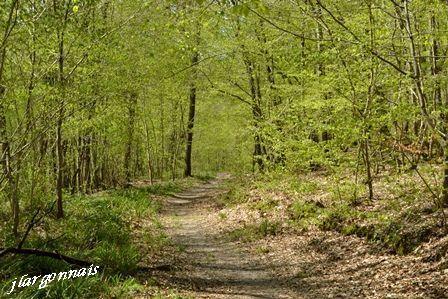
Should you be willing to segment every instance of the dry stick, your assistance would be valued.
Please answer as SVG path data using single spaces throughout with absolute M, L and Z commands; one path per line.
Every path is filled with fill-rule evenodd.
M 58 240 L 67 235 L 67 233 L 63 233 L 58 236 L 50 239 L 46 241 L 45 241 L 44 245 L 47 245 Z
M 84 266 L 88 266 L 92 265 L 92 263 L 88 261 L 82 260 L 61 254 L 58 252 L 53 252 L 45 251 L 34 249 L 9 248 L 8 248 L 0 248 L 0 259 L 8 254 L 14 254 L 31 255 L 51 258 L 64 261 L 65 262 L 73 265 Z
M 252 95 L 242 87 L 241 86 L 241 85 L 236 82 L 230 81 L 232 83 L 247 95 L 250 96 Z

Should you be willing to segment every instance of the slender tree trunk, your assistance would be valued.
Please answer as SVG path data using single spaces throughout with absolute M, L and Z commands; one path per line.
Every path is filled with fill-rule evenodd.
M 374 195 L 373 186 L 372 165 L 371 161 L 370 144 L 370 131 L 371 131 L 369 122 L 371 111 L 371 107 L 373 103 L 375 91 L 375 72 L 374 59 L 375 58 L 371 57 L 370 62 L 370 82 L 368 88 L 368 92 L 366 104 L 362 116 L 364 120 L 363 137 L 361 144 L 363 148 L 363 153 L 366 171 L 366 183 L 368 188 L 369 196 L 369 200 L 373 200 Z M 373 49 L 375 45 L 374 22 L 371 5 L 370 3 L 368 7 L 369 15 L 369 23 L 370 47 Z
M 60 106 L 58 117 L 56 131 L 56 143 L 57 175 L 56 189 L 57 203 L 57 213 L 56 217 L 59 219 L 64 217 L 63 204 L 63 169 L 64 159 L 63 155 L 62 132 L 62 121 L 64 113 L 62 105 Z
M 11 163 L 12 164 L 10 143 L 8 138 L 6 126 L 5 107 L 4 109 L 3 101 L 5 92 L 5 88 L 0 84 L 0 139 L 2 144 L 1 151 L 0 159 L 3 169 L 3 173 L 6 178 L 8 186 L 8 191 L 12 214 L 13 224 L 13 229 L 12 229 L 14 236 L 18 237 L 18 228 L 20 220 L 20 216 L 19 199 L 18 197 L 16 180 L 14 176 Z
M 421 67 L 414 39 L 414 35 L 412 30 L 410 13 L 408 8 L 409 0 L 403 0 L 403 10 L 405 25 L 405 29 L 407 33 L 408 37 L 408 44 L 410 52 L 412 59 L 412 68 L 414 77 L 415 89 L 423 115 L 427 117 L 427 101 L 423 86 L 423 79 L 421 73 Z
M 26 108 L 25 119 L 26 119 L 25 124 L 26 123 L 24 135 L 22 143 L 20 146 L 20 149 L 24 147 L 30 138 L 32 130 L 34 126 L 33 121 L 34 98 L 33 94 L 35 86 L 35 79 L 37 56 L 36 45 L 37 37 L 35 23 L 31 23 L 31 32 L 32 36 L 31 41 L 31 47 L 30 60 L 31 68 L 28 86 L 28 91 Z M 35 184 L 35 171 L 33 168 L 31 176 L 31 186 L 29 196 L 29 198 L 34 198 Z M 37 1 L 33 0 L 31 4 L 32 6 L 32 12 L 35 13 L 36 11 L 36 2 Z M 36 145 L 33 141 L 32 146 L 35 154 L 37 152 Z M 33 162 L 35 162 L 36 156 L 33 157 Z M 22 152 L 21 152 L 19 160 L 22 156 Z
M 64 168 L 64 154 L 62 130 L 63 121 L 65 112 L 64 110 L 66 93 L 65 92 L 66 85 L 65 78 L 65 32 L 69 12 L 69 8 L 68 4 L 64 11 L 63 23 L 58 35 L 58 62 L 59 68 L 58 72 L 59 94 L 60 98 L 59 100 L 58 117 L 56 125 L 56 167 L 57 171 L 56 188 L 57 213 L 56 214 L 57 219 L 64 218 L 63 203 Z M 56 5 L 54 9 L 57 9 Z
M 91 140 L 91 136 L 89 131 L 86 136 L 84 138 L 85 142 L 84 143 L 84 152 L 83 156 L 84 160 L 83 162 L 84 166 L 84 192 L 86 193 L 90 193 L 91 191 Z
M 149 129 L 146 120 L 142 123 L 144 124 L 146 141 L 146 147 L 148 163 L 148 175 L 150 182 L 151 186 L 153 183 L 153 168 L 151 150 L 151 142 L 149 133 Z
M 431 73 L 433 77 L 435 82 L 435 86 L 433 94 L 433 110 L 439 110 L 442 106 L 442 90 L 439 75 L 441 72 L 441 67 L 439 62 L 440 58 L 438 56 L 440 55 L 439 51 L 440 43 L 437 37 L 438 22 L 436 20 L 434 12 L 432 12 L 430 19 L 430 25 L 432 33 L 432 42 L 430 52 L 432 56 L 431 61 Z M 434 136 L 430 136 L 430 143 L 428 147 L 429 157 L 427 158 L 431 159 L 435 148 L 436 155 L 437 154 L 445 153 L 442 144 L 444 142 L 438 142 L 438 139 Z M 443 123 L 446 124 L 446 113 L 441 113 L 441 119 Z M 448 131 L 445 125 L 445 135 L 447 131 Z
M 196 87 L 197 75 L 197 70 L 195 66 L 199 60 L 199 54 L 198 50 L 194 50 L 192 55 L 191 64 L 193 66 L 191 79 L 190 83 L 189 104 L 189 111 L 187 127 L 186 138 L 186 144 L 185 167 L 184 176 L 187 177 L 192 176 L 192 158 L 193 136 L 193 131 L 195 118 L 196 108 L 197 86 Z M 196 48 L 199 43 L 199 31 L 197 34 L 197 39 Z
M 134 135 L 135 119 L 136 115 L 137 95 L 135 92 L 132 92 L 130 96 L 130 100 L 128 104 L 128 119 L 127 136 L 127 140 L 124 161 L 124 165 L 126 182 L 129 183 L 132 177 L 131 172 L 132 150 Z
M 264 154 L 263 147 L 263 142 L 260 134 L 262 117 L 261 102 L 261 93 L 259 89 L 259 85 L 255 77 L 254 63 L 247 57 L 247 52 L 244 55 L 244 62 L 246 66 L 250 90 L 252 101 L 251 105 L 252 109 L 253 124 L 254 130 L 254 140 L 253 163 L 253 172 L 255 169 L 255 165 L 258 165 L 258 170 L 263 171 L 264 169 L 264 162 L 263 158 Z
M 444 163 L 443 176 L 444 176 L 443 180 L 442 203 L 443 207 L 448 207 L 448 138 L 445 139 L 444 152 Z
M 159 157 L 158 170 L 160 179 L 163 181 L 164 177 L 165 165 L 165 132 L 164 113 L 165 115 L 164 107 L 163 96 L 161 93 L 160 98 L 160 150 L 161 152 Z

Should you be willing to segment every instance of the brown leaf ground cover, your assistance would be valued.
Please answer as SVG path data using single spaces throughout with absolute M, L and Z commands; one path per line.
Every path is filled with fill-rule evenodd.
M 443 252 L 447 238 L 435 238 L 422 244 L 410 254 L 397 255 L 380 244 L 370 242 L 360 236 L 343 234 L 334 230 L 324 231 L 313 225 L 306 229 L 298 229 L 290 221 L 289 209 L 293 202 L 288 193 L 277 192 L 269 196 L 279 203 L 267 209 L 254 207 L 253 203 L 262 200 L 263 194 L 253 189 L 248 195 L 252 198 L 226 208 L 219 199 L 227 190 L 222 188 L 224 176 L 165 199 L 162 222 L 177 249 L 164 257 L 165 270 L 152 272 L 157 289 L 167 290 L 158 294 L 159 298 L 356 298 L 448 298 L 448 271 L 446 267 L 446 254 L 438 257 L 436 252 Z M 141 298 L 155 296 L 154 292 L 149 291 L 141 294 Z

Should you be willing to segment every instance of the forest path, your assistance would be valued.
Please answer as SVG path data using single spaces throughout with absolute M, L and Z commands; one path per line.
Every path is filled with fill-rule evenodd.
M 232 231 L 232 227 L 241 227 L 248 219 L 241 218 L 242 214 L 251 213 L 240 206 L 224 209 L 219 206 L 218 196 L 226 192 L 223 182 L 230 176 L 221 173 L 217 178 L 174 195 L 163 199 L 163 208 L 160 219 L 174 246 L 167 246 L 167 253 L 162 255 L 163 265 L 145 277 L 157 280 L 158 289 L 168 296 L 159 298 L 181 298 L 170 296 L 171 290 L 185 298 L 302 298 L 306 299 L 327 298 L 448 298 L 448 269 L 439 268 L 439 262 L 424 262 L 421 256 L 412 254 L 405 256 L 390 254 L 378 246 L 356 236 L 346 236 L 336 232 L 312 229 L 301 233 L 284 233 L 249 242 L 232 242 L 226 232 Z
M 286 286 L 270 271 L 265 266 L 258 263 L 250 252 L 240 244 L 232 242 L 218 233 L 216 229 L 206 221 L 210 213 L 216 213 L 216 208 L 213 208 L 213 201 L 220 193 L 224 192 L 220 186 L 222 182 L 229 176 L 221 173 L 217 178 L 166 199 L 161 220 L 172 240 L 181 250 L 181 258 L 176 263 L 175 270 L 168 273 L 164 278 L 168 286 L 176 288 L 177 292 L 197 298 L 294 298 Z

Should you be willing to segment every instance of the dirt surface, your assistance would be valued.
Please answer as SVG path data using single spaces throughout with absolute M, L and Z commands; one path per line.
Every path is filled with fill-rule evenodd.
M 223 191 L 219 186 L 221 181 L 227 178 L 223 173 L 215 179 L 204 184 L 173 196 L 166 200 L 162 221 L 174 243 L 180 248 L 181 252 L 180 258 L 176 261 L 175 269 L 163 277 L 158 277 L 166 284 L 176 289 L 179 293 L 196 298 L 294 298 L 286 286 L 281 283 L 269 269 L 254 260 L 249 250 L 236 243 L 228 241 L 217 231 L 212 228 L 207 220 L 210 213 L 215 213 L 213 206 L 213 198 Z
M 298 234 L 285 234 L 269 237 L 249 243 L 231 242 L 226 236 L 225 227 L 238 226 L 238 220 L 234 218 L 220 219 L 219 214 L 223 212 L 214 204 L 216 196 L 225 190 L 220 189 L 221 182 L 226 179 L 227 175 L 220 175 L 215 179 L 165 199 L 162 222 L 173 242 L 180 250 L 167 261 L 167 269 L 155 273 L 154 277 L 159 284 L 184 296 L 194 298 L 438 298 L 448 298 L 448 271 L 440 268 L 438 263 L 425 263 L 418 255 L 398 256 L 381 252 L 371 244 L 357 237 L 343 236 L 337 233 L 316 231 Z M 235 214 L 245 214 L 244 210 L 234 210 Z

